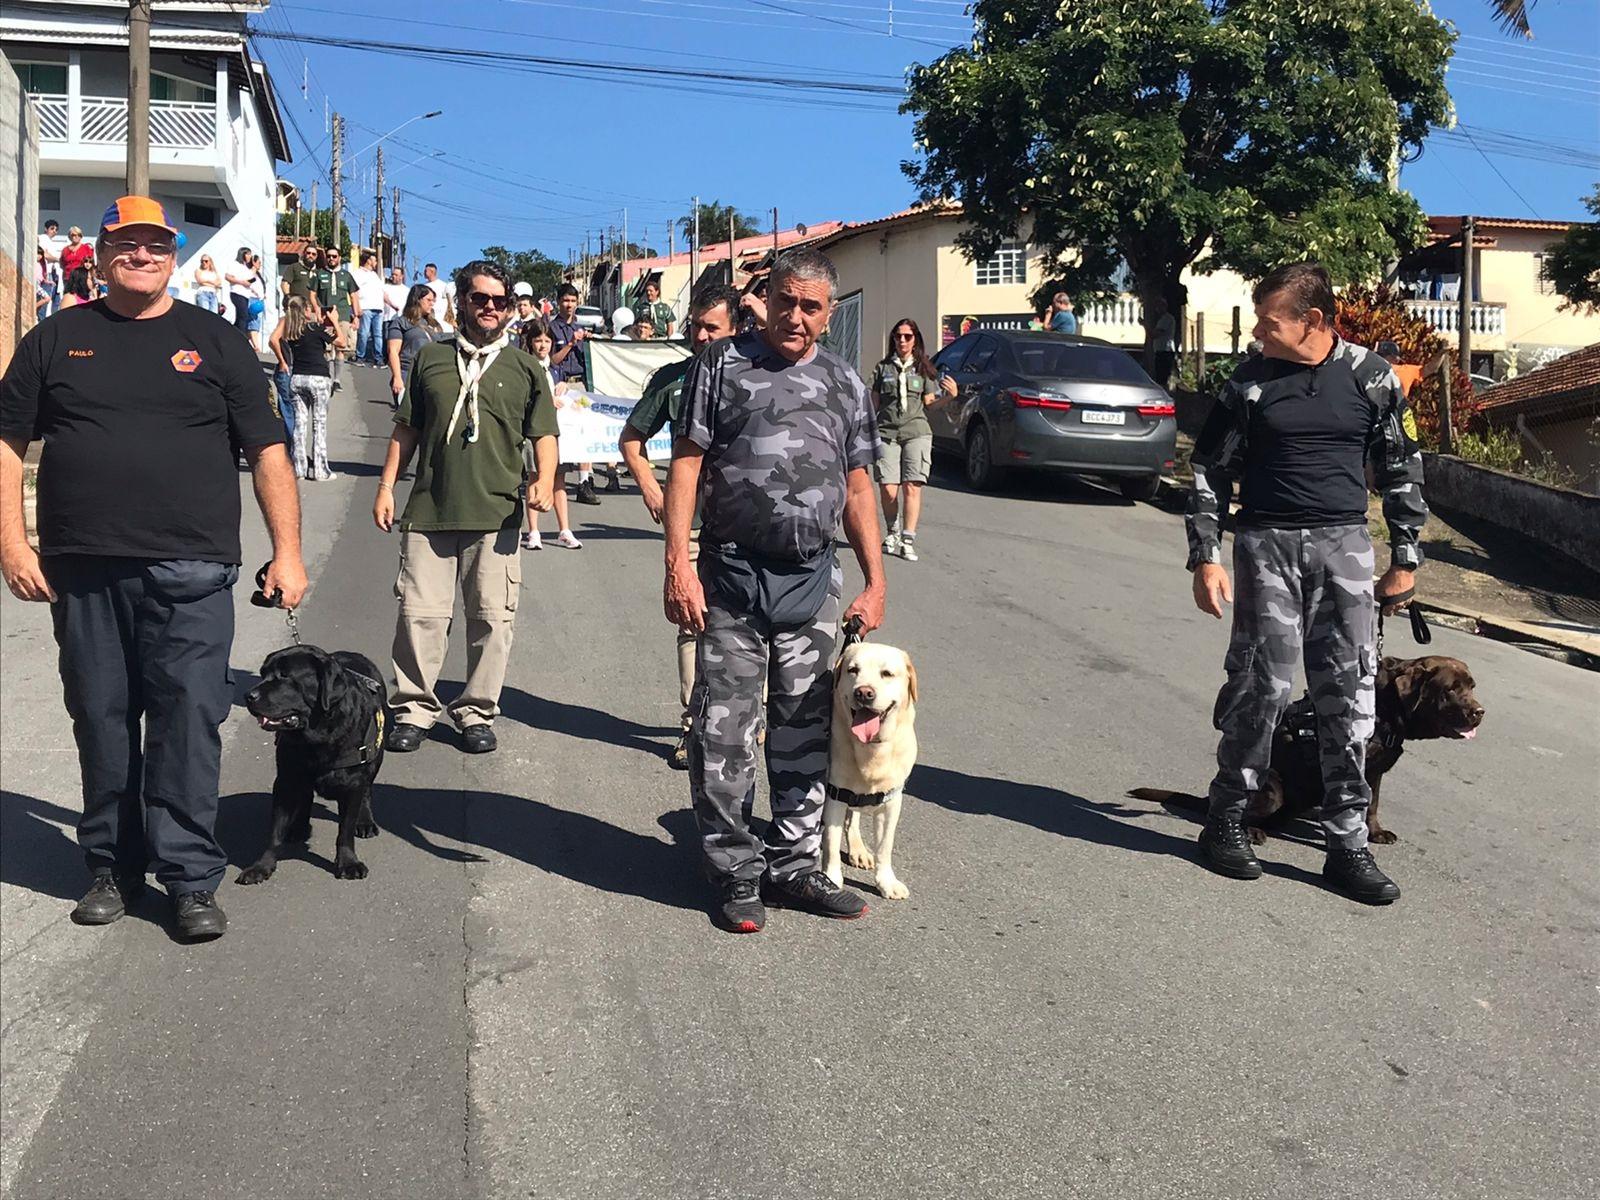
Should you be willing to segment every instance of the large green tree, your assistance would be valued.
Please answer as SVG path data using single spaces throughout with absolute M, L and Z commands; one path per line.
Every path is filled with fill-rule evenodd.
M 312 228 L 311 211 L 282 213 L 278 214 L 276 232 L 282 236 L 297 236 L 308 237 L 313 237 L 318 244 L 325 247 L 331 245 L 334 237 L 334 226 L 332 212 L 328 209 L 319 209 L 315 214 L 315 229 Z M 354 232 L 342 220 L 339 224 L 339 250 L 347 261 L 354 242 Z
M 1416 0 L 975 0 L 973 42 L 911 72 L 905 111 L 914 114 L 919 157 L 903 166 L 926 200 L 958 199 L 971 223 L 959 242 L 972 258 L 990 256 L 1001 242 L 1026 234 L 1047 258 L 1047 271 L 1075 294 L 1106 295 L 1124 264 L 1142 301 L 1174 296 L 1182 270 L 1232 267 L 1253 278 L 1286 261 L 1317 257 L 1341 283 L 1369 277 L 1424 237 L 1424 217 L 1413 198 L 1389 185 L 1390 164 L 1449 116 L 1444 74 L 1455 34 Z
M 701 240 L 705 244 L 710 245 L 728 241 L 731 220 L 735 237 L 740 238 L 757 235 L 766 231 L 762 228 L 755 218 L 738 210 L 733 206 L 713 201 L 700 203 L 699 208 Z M 686 244 L 692 245 L 694 234 L 694 210 L 692 209 L 677 221 L 678 228 Z
M 511 276 L 514 282 L 527 282 L 538 297 L 552 297 L 563 280 L 565 267 L 561 263 L 538 250 L 528 250 L 513 252 L 502 246 L 493 245 L 483 248 L 482 257 L 503 267 Z
M 1558 242 L 1547 249 L 1544 261 L 1546 276 L 1566 302 L 1563 306 L 1591 315 L 1600 312 L 1600 183 L 1583 204 L 1597 220 L 1572 225 Z

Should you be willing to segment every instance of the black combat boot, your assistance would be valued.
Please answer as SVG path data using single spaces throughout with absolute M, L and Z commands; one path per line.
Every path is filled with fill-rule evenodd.
M 1263 870 L 1251 847 L 1248 833 L 1240 816 L 1209 817 L 1198 839 L 1205 863 L 1217 873 L 1233 878 L 1251 880 L 1260 878 Z
M 1352 848 L 1330 846 L 1323 870 L 1325 882 L 1332 888 L 1359 902 L 1376 905 L 1390 904 L 1400 897 L 1399 887 L 1381 871 L 1368 847 Z

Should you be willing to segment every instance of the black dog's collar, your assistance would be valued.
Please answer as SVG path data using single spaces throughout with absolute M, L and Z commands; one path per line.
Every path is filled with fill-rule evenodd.
M 366 731 L 361 744 L 354 752 L 321 769 L 320 774 L 367 765 L 375 761 L 383 743 L 385 722 L 385 711 L 381 703 L 369 718 Z M 279 736 L 284 732 L 301 732 L 297 731 L 280 731 Z M 367 679 L 363 675 L 358 678 Z

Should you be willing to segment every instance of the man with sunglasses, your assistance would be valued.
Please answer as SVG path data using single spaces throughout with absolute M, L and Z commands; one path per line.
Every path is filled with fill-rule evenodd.
M 232 589 L 239 573 L 241 500 L 233 447 L 243 448 L 274 549 L 264 588 L 288 609 L 297 606 L 306 590 L 296 484 L 263 373 L 247 342 L 220 316 L 170 297 L 178 233 L 156 200 L 128 195 L 105 211 L 96 256 L 108 289 L 106 298 L 73 308 L 34 329 L 20 343 L 0 386 L 0 562 L 7 585 L 20 600 L 49 602 L 66 702 L 78 750 L 84 799 L 77 835 L 94 882 L 71 916 L 82 925 L 110 924 L 144 888 L 148 867 L 171 896 L 178 933 L 189 939 L 215 938 L 227 927 L 214 898 L 228 861 L 215 836 L 221 757 L 220 726 L 232 703 L 229 661 L 234 625 Z M 21 458 L 36 437 L 45 441 L 39 480 L 39 553 L 27 544 L 22 513 Z
M 557 419 L 549 377 L 536 359 L 512 345 L 508 332 L 512 304 L 510 275 L 494 262 L 479 259 L 456 273 L 457 335 L 419 349 L 395 422 L 373 510 L 376 525 L 387 532 L 396 526 L 393 490 L 401 469 L 417 453 L 416 477 L 400 520 L 401 562 L 396 592 L 400 604 L 393 649 L 395 685 L 389 701 L 396 717 L 386 748 L 401 753 L 418 750 L 430 727 L 444 715 L 460 728 L 463 750 L 487 754 L 498 747 L 493 727 L 510 653 L 521 582 L 519 535 L 524 521 L 523 441 L 534 443 L 536 472 L 526 487 L 526 502 L 541 513 L 552 508 L 556 468 Z M 462 692 L 446 710 L 433 690 L 447 651 L 458 583 L 467 621 L 467 679 Z

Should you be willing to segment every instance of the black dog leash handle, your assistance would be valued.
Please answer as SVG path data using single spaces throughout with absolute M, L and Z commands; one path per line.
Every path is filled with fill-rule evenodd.
M 270 595 L 265 592 L 267 574 L 271 563 L 269 563 L 262 566 L 255 575 L 256 590 L 249 597 L 251 605 L 262 608 L 282 608 L 282 589 L 275 589 Z M 301 642 L 296 612 L 292 608 L 286 610 L 286 622 L 292 638 L 298 646 Z
M 1413 638 L 1420 645 L 1430 645 L 1432 640 L 1431 629 L 1418 606 L 1414 603 L 1415 589 L 1411 588 L 1392 595 L 1375 598 L 1378 608 L 1378 646 L 1381 653 L 1383 638 L 1384 612 L 1386 608 L 1398 604 L 1407 604 L 1407 611 L 1410 621 Z
M 856 644 L 864 640 L 863 623 L 859 616 L 852 616 L 844 622 L 842 630 L 842 648 Z

